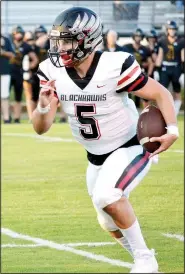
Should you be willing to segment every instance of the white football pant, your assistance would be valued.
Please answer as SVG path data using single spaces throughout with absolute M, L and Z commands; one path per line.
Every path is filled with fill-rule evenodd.
M 97 212 L 97 217 L 100 224 L 103 229 L 110 231 L 114 231 L 118 229 L 113 220 L 103 209 L 104 207 L 117 201 L 123 196 L 129 197 L 130 192 L 137 186 L 148 172 L 151 165 L 151 160 L 147 158 L 149 157 L 149 153 L 143 150 L 143 148 L 141 145 L 138 145 L 127 148 L 120 148 L 112 153 L 105 161 L 102 166 L 95 166 L 89 162 L 86 175 L 86 179 L 88 192 L 91 197 L 94 206 Z
M 0 76 L 1 78 L 1 99 L 7 99 L 9 97 L 10 91 L 10 82 L 11 78 L 10 75 L 2 75 Z

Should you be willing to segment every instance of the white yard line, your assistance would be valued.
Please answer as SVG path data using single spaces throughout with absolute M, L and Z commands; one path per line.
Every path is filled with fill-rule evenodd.
M 89 243 L 85 242 L 87 243 L 83 242 L 85 243 L 68 243 L 65 245 L 73 247 L 77 246 L 75 247 L 82 246 L 90 246 L 88 247 L 98 246 L 113 245 L 117 244 L 115 243 L 117 242 L 95 242 Z
M 115 242 L 95 242 L 89 243 L 86 242 L 82 243 L 67 243 L 62 245 L 73 247 L 85 246 L 92 247 L 101 246 L 110 245 L 114 245 L 117 243 Z M 20 247 L 41 247 L 45 245 L 39 244 L 2 244 L 1 246 L 2 248 L 6 248 L 11 247 L 9 248 Z
M 184 150 L 174 150 L 170 149 L 165 152 L 167 152 L 180 153 L 184 153 Z
M 40 238 L 31 237 L 31 236 L 18 233 L 6 228 L 1 228 L 1 233 L 9 236 L 12 238 L 22 239 L 24 240 L 31 241 L 37 244 L 42 244 L 40 245 L 46 246 L 53 249 L 71 252 L 72 253 L 88 258 L 98 261 L 104 262 L 107 263 L 121 267 L 130 268 L 132 267 L 132 264 L 127 262 L 124 262 L 119 260 L 111 259 L 102 255 L 97 255 L 93 253 L 81 250 L 78 250 L 69 246 L 66 244 L 59 244 L 52 241 L 45 240 Z
M 182 235 L 174 234 L 166 233 L 162 233 L 163 236 L 170 238 L 174 238 L 182 242 L 184 242 L 184 236 Z
M 44 245 L 40 244 L 3 244 L 2 243 L 1 248 L 19 248 L 17 247 L 21 248 L 24 247 L 22 248 L 32 247 L 30 248 L 34 247 L 32 248 L 37 247 L 41 247 Z
M 17 133 L 3 133 L 2 136 L 6 136 L 19 137 L 28 137 L 32 138 L 37 139 L 48 142 L 72 142 L 77 143 L 77 141 L 75 139 L 65 138 L 58 137 L 46 136 L 34 134 Z M 184 153 L 184 150 L 176 150 L 170 149 L 165 152 L 181 153 Z
M 48 136 L 44 136 L 35 134 L 31 134 L 17 133 L 5 133 L 3 134 L 2 135 L 2 136 L 6 136 L 19 137 L 27 137 L 35 139 L 38 139 L 43 141 L 56 142 L 77 142 L 73 139 L 67 138 L 54 137 Z

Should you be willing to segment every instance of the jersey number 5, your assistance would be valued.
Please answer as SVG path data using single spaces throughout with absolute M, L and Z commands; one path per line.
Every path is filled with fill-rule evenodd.
M 91 115 L 96 113 L 96 110 L 95 105 L 91 104 L 75 104 L 75 111 L 77 119 L 77 120 L 83 127 L 78 130 L 80 130 L 80 134 L 82 135 L 84 139 L 90 140 L 99 139 L 101 135 L 98 124 L 98 121 L 92 116 Z

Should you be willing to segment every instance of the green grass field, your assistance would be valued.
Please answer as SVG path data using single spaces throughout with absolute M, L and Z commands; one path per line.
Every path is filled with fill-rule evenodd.
M 117 244 L 109 244 L 101 246 L 67 246 L 68 243 L 93 243 L 97 242 L 104 243 L 109 242 L 114 243 L 110 236 L 100 228 L 96 219 L 96 215 L 86 190 L 85 175 L 87 163 L 86 154 L 82 147 L 76 142 L 65 142 L 66 139 L 73 139 L 68 124 L 55 124 L 45 136 L 61 138 L 65 140 L 48 138 L 42 139 L 37 138 L 31 124 L 24 123 L 19 125 L 2 125 L 2 228 L 11 230 L 9 234 L 6 230 L 2 230 L 2 250 L 1 269 L 2 273 L 128 273 L 131 269 L 121 266 L 121 262 L 132 263 L 132 258 Z M 179 122 L 181 136 L 171 149 L 161 154 L 159 164 L 153 165 L 151 170 L 144 180 L 133 192 L 130 198 L 141 225 L 148 247 L 156 249 L 160 272 L 167 273 L 184 273 L 184 243 L 175 238 L 166 238 L 163 233 L 183 235 L 184 227 L 184 218 L 183 149 L 184 131 L 183 127 L 184 117 L 180 115 Z

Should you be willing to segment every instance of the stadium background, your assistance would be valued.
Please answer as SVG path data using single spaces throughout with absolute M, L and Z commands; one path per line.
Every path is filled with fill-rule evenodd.
M 146 34 L 151 28 L 155 28 L 159 36 L 165 33 L 165 23 L 169 20 L 175 20 L 178 26 L 178 32 L 182 37 L 184 34 L 184 18 L 183 5 L 180 10 L 175 3 L 180 1 L 116 1 L 111 1 L 1 1 L 1 33 L 9 36 L 16 25 L 21 25 L 25 31 L 34 31 L 35 27 L 42 24 L 49 31 L 58 11 L 67 8 L 74 6 L 85 6 L 97 12 L 101 17 L 104 26 L 103 31 L 105 33 L 110 29 L 115 30 L 118 34 L 118 39 L 117 44 L 123 46 L 124 44 L 132 42 L 132 34 L 136 28 L 141 28 Z M 121 15 L 115 11 L 115 2 L 119 2 L 124 5 L 125 10 L 121 10 Z M 23 93 L 23 110 L 26 114 L 25 98 Z M 183 97 L 183 101 L 181 109 L 184 109 L 184 88 L 182 91 Z M 146 38 L 140 43 L 146 46 Z M 10 98 L 13 102 L 13 92 L 11 92 Z
M 26 119 L 21 125 L 2 125 L 2 228 L 11 230 L 2 230 L 2 273 L 98 273 L 128 273 L 128 267 L 119 266 L 122 261 L 131 263 L 131 258 L 103 232 L 96 221 L 96 216 L 90 200 L 86 192 L 85 181 L 86 155 L 83 150 L 72 138 L 68 124 L 55 124 L 50 131 L 43 138 L 37 138 L 33 131 L 31 126 Z M 184 230 L 183 213 L 184 190 L 183 186 L 184 126 L 184 117 L 181 113 L 178 118 L 181 136 L 171 150 L 162 154 L 158 165 L 152 167 L 150 174 L 138 188 L 131 198 L 141 223 L 148 244 L 156 249 L 161 272 L 166 273 L 184 273 L 184 250 L 183 243 L 184 239 L 182 235 Z M 125 13 L 121 19 L 115 18 L 114 7 L 114 1 L 1 1 L 1 29 L 3 34 L 9 35 L 15 25 L 20 25 L 26 30 L 33 30 L 36 25 L 42 24 L 49 30 L 54 19 L 60 11 L 71 6 L 85 6 L 91 8 L 101 16 L 104 26 L 104 33 L 109 29 L 115 29 L 119 34 L 118 44 L 122 45 L 130 41 L 132 32 L 139 26 L 146 32 L 154 26 L 159 34 L 165 32 L 164 25 L 168 19 L 176 21 L 179 26 L 179 30 L 182 36 L 184 32 L 184 14 L 178 10 L 173 1 L 122 1 L 131 10 L 129 15 Z M 39 246 L 39 241 L 33 242 L 33 237 L 49 240 L 58 243 L 89 243 L 93 245 L 78 246 L 73 249 L 89 252 L 91 259 L 76 254 L 58 250 L 49 248 L 52 246 Z M 107 264 L 100 259 L 98 255 L 111 259 Z M 22 234 L 31 235 L 32 239 L 21 237 Z M 100 247 L 95 242 L 108 244 Z M 139 11 L 134 13 L 134 8 Z M 14 235 L 12 231 L 19 233 Z M 165 238 L 162 234 L 168 234 Z

